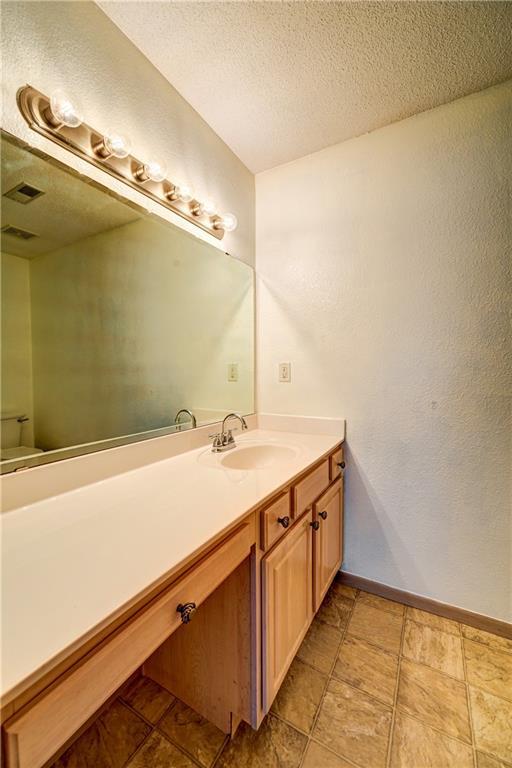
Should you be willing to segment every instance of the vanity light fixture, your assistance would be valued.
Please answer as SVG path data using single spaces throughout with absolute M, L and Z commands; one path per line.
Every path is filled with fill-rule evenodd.
M 109 130 L 104 135 L 102 139 L 94 148 L 94 149 L 99 156 L 103 158 L 114 157 L 121 159 L 125 158 L 130 154 L 131 146 L 130 140 L 123 134 L 115 130 Z
M 49 123 L 56 129 L 66 126 L 72 128 L 76 128 L 82 124 L 83 118 L 80 110 L 76 103 L 62 90 L 58 90 L 53 92 L 50 98 L 50 103 L 45 111 L 44 116 Z
M 217 215 L 217 207 L 212 200 L 207 199 L 203 202 L 196 200 L 192 187 L 185 183 L 174 184 L 167 177 L 166 166 L 154 159 L 143 161 L 132 155 L 128 137 L 120 131 L 112 130 L 102 133 L 83 122 L 83 116 L 76 102 L 62 91 L 56 91 L 50 98 L 27 84 L 18 91 L 17 99 L 19 110 L 31 129 L 60 145 L 172 211 L 220 240 L 226 231 L 234 231 L 238 219 L 232 214 Z

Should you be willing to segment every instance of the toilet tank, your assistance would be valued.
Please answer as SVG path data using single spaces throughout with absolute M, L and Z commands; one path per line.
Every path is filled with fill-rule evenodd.
M 1 413 L 0 434 L 1 448 L 13 448 L 21 445 L 21 434 L 23 422 L 19 420 L 27 417 L 23 414 Z

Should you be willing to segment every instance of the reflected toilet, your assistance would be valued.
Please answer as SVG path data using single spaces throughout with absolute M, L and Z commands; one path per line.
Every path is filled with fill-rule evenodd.
M 44 453 L 41 449 L 21 444 L 22 438 L 23 424 L 27 422 L 28 418 L 25 414 L 17 413 L 2 413 L 1 418 L 1 455 L 0 457 L 2 461 L 26 457 L 37 454 Z

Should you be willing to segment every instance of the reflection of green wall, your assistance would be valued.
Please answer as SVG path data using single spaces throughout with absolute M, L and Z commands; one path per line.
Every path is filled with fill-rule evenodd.
M 26 414 L 31 420 L 23 425 L 22 443 L 27 446 L 32 445 L 33 436 L 32 423 L 32 375 L 29 261 L 7 253 L 1 253 L 1 414 Z M 17 426 L 13 424 L 6 425 L 5 440 L 8 441 L 7 432 L 12 426 L 17 433 Z
M 30 265 L 32 306 L 34 390 L 36 445 L 49 449 L 170 425 L 178 408 L 253 411 L 253 317 L 252 270 L 188 234 L 154 221 L 141 220 L 86 239 L 33 260 Z M 239 362 L 239 382 L 227 383 L 227 364 Z

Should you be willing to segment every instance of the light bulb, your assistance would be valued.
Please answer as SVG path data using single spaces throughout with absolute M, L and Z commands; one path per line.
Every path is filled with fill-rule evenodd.
M 74 128 L 78 127 L 83 121 L 83 117 L 78 105 L 71 100 L 62 90 L 58 90 L 51 95 L 50 102 L 50 110 L 46 112 L 46 116 L 51 124 L 55 126 L 61 126 L 63 125 Z
M 194 197 L 194 192 L 191 186 L 185 184 L 181 184 L 176 187 L 177 197 L 183 202 L 187 203 L 192 201 Z
M 131 145 L 130 140 L 124 135 L 114 130 L 109 130 L 104 135 L 101 141 L 97 143 L 94 147 L 95 152 L 103 158 L 108 158 L 113 156 L 121 159 L 126 157 L 130 154 Z
M 214 224 L 214 229 L 222 229 L 227 232 L 234 231 L 237 227 L 238 221 L 235 215 L 230 213 L 225 213 L 215 219 Z
M 195 202 L 191 207 L 191 212 L 196 216 L 206 215 L 211 217 L 216 214 L 216 205 L 214 201 L 209 199 L 204 202 Z
M 217 209 L 217 207 L 214 201 L 210 199 L 208 199 L 201 204 L 201 209 L 204 214 L 208 216 L 215 216 Z
M 108 154 L 121 159 L 126 157 L 130 154 L 131 146 L 131 142 L 127 136 L 115 130 L 110 130 L 105 133 L 103 140 L 104 147 Z
M 160 182 L 165 179 L 167 172 L 166 166 L 154 160 L 150 160 L 138 168 L 135 175 L 140 181 L 145 181 L 150 180 L 156 182 Z

